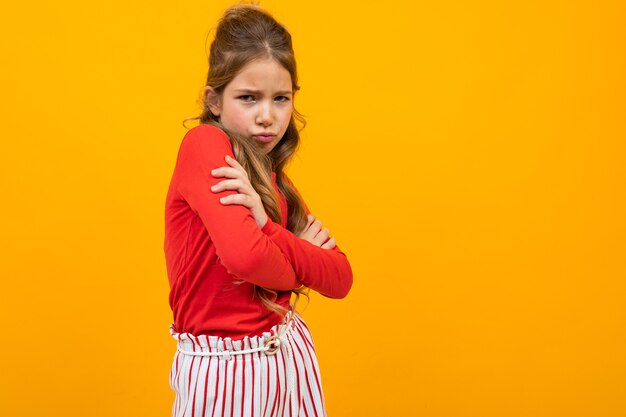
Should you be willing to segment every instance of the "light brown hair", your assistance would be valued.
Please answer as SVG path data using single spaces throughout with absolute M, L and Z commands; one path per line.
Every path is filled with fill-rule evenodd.
M 290 35 L 286 28 L 258 5 L 242 3 L 227 8 L 218 23 L 214 39 L 211 44 L 209 56 L 209 66 L 206 85 L 211 87 L 218 95 L 222 95 L 225 88 L 246 64 L 256 59 L 271 58 L 287 70 L 291 76 L 293 93 L 299 90 L 296 63 Z M 271 171 L 276 172 L 276 183 L 286 199 L 288 206 L 287 229 L 298 235 L 307 224 L 307 217 L 302 199 L 294 186 L 284 177 L 283 168 L 294 155 L 298 147 L 300 138 L 299 131 L 307 124 L 302 115 L 294 108 L 288 127 L 283 137 L 269 153 L 265 154 L 256 143 L 224 128 L 219 119 L 210 111 L 208 103 L 212 98 L 203 93 L 201 99 L 203 109 L 200 116 L 187 118 L 183 121 L 183 127 L 188 120 L 197 120 L 201 123 L 211 124 L 223 130 L 229 137 L 233 146 L 234 156 L 246 171 L 251 184 L 261 198 L 266 212 L 271 219 L 280 224 L 281 214 L 277 197 L 272 184 Z M 255 293 L 266 307 L 281 315 L 286 313 L 283 307 L 275 302 L 277 295 L 276 291 L 255 285 Z M 302 293 L 308 297 L 308 289 L 301 287 L 292 291 L 296 296 L 294 307 Z M 296 124 L 296 120 L 303 126 L 299 130 Z

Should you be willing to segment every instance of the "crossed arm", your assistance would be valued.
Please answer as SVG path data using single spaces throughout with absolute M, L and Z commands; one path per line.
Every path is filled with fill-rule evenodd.
M 351 289 L 353 278 L 352 269 L 346 256 L 336 244 L 332 249 L 324 249 L 296 236 L 290 231 L 270 219 L 261 230 L 272 238 L 289 260 L 300 282 L 307 287 L 315 290 L 325 296 L 332 298 L 344 298 Z M 303 200 L 306 214 L 310 214 L 309 208 Z M 293 185 L 287 176 L 284 177 Z
M 229 273 L 257 285 L 276 290 L 290 290 L 304 285 L 328 297 L 341 298 L 346 296 L 352 286 L 352 272 L 346 256 L 336 245 L 333 249 L 324 249 L 296 236 L 290 231 L 269 219 L 260 230 L 249 209 L 241 205 L 223 205 L 218 199 L 227 195 L 236 194 L 236 190 L 224 190 L 218 194 L 211 191 L 211 187 L 221 180 L 211 175 L 211 170 L 224 165 L 224 155 L 234 156 L 230 141 L 224 132 L 212 125 L 201 125 L 188 131 L 181 144 L 175 169 L 177 177 L 177 190 L 198 215 L 209 233 L 221 262 Z M 305 203 L 306 213 L 310 213 Z

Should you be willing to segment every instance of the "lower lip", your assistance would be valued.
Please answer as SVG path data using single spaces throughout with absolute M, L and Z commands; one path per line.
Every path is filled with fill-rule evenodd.
M 267 136 L 255 135 L 254 138 L 259 141 L 264 143 L 268 143 L 274 140 L 276 136 L 272 135 L 273 136 Z

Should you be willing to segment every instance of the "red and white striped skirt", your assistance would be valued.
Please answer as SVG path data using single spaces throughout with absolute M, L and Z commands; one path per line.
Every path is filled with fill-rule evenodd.
M 196 336 L 189 333 L 178 333 L 174 325 L 170 325 L 170 333 L 178 345 L 170 372 L 170 386 L 176 394 L 172 410 L 173 417 L 267 417 L 271 416 L 290 417 L 327 417 L 318 363 L 310 331 L 300 315 L 290 310 L 282 322 L 260 336 L 245 337 L 240 340 L 202 335 Z

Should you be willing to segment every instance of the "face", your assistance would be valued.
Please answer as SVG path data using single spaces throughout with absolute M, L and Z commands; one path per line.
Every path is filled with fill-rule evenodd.
M 265 153 L 269 153 L 282 138 L 289 124 L 292 115 L 293 107 L 292 80 L 289 72 L 273 59 L 266 58 L 249 62 L 242 69 L 225 88 L 221 97 L 217 97 L 209 106 L 212 113 L 220 118 L 220 121 L 225 128 L 256 142 Z M 212 88 L 207 86 L 206 94 L 214 94 Z

